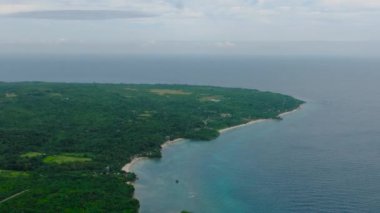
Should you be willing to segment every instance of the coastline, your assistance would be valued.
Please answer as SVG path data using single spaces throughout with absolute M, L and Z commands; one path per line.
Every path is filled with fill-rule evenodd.
M 180 142 L 186 139 L 184 138 L 178 138 L 173 140 L 167 141 L 161 145 L 161 147 L 162 149 L 173 144 Z
M 134 165 L 140 161 L 150 159 L 149 157 L 134 157 L 129 163 L 122 167 L 122 171 L 128 172 L 132 172 L 132 169 Z M 161 145 L 161 149 L 165 148 L 166 147 L 179 142 L 185 140 L 184 138 L 178 138 L 178 139 L 167 141 Z
M 241 124 L 234 126 L 229 127 L 222 129 L 219 130 L 219 133 L 222 134 L 232 130 L 246 126 L 255 124 L 261 122 L 269 120 L 272 120 L 270 119 L 256 119 L 243 124 Z M 134 157 L 131 161 L 122 168 L 122 171 L 129 172 L 133 172 L 133 166 L 140 161 L 144 160 L 148 160 L 151 158 L 147 157 Z M 187 139 L 182 138 L 178 138 L 173 140 L 167 141 L 161 145 L 161 147 L 162 149 L 167 147 L 173 144 L 186 140 Z M 299 107 L 293 110 L 279 114 L 278 116 L 281 117 L 283 117 L 287 115 L 297 111 L 300 110 L 302 105 L 299 106 Z M 132 184 L 133 186 L 133 183 L 129 183 Z
M 220 132 L 221 134 L 231 130 L 246 126 L 255 124 L 261 122 L 269 120 L 273 120 L 271 119 L 257 119 L 255 120 L 249 121 L 248 123 L 236 125 L 237 126 L 233 126 L 219 130 L 219 134 Z M 287 115 L 297 111 L 300 110 L 302 105 L 297 108 L 293 110 L 279 114 L 278 117 L 283 117 Z
M 255 124 L 261 122 L 268 120 L 271 120 L 269 119 L 255 119 L 257 120 L 253 120 L 243 124 L 238 124 L 240 125 L 233 126 L 219 130 L 220 135 L 221 134 L 226 132 L 232 130 L 246 126 Z
M 128 173 L 129 172 L 131 172 L 132 167 L 138 162 L 142 160 L 149 159 L 148 157 L 134 157 L 131 161 L 122 168 L 122 171 L 124 171 Z
M 303 104 L 301 105 L 295 109 L 290 111 L 279 114 L 279 117 L 283 117 L 287 115 L 295 112 L 301 109 L 301 108 Z

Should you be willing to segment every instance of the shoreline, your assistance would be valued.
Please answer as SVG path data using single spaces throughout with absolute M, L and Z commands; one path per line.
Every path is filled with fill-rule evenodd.
M 161 149 L 162 149 L 173 144 L 180 142 L 187 139 L 184 138 L 178 138 L 173 140 L 167 141 L 161 145 Z
M 220 134 L 222 134 L 235 129 L 258 123 L 269 120 L 273 120 L 271 119 L 258 119 L 250 121 L 249 122 L 233 126 L 218 130 Z M 124 166 L 123 166 L 121 170 L 127 172 L 133 172 L 132 170 L 134 165 L 140 161 L 144 160 L 148 160 L 151 158 L 147 157 L 134 157 L 129 163 Z M 161 145 L 161 149 L 165 148 L 169 146 L 185 140 L 187 139 L 183 138 L 178 138 L 173 140 L 167 141 Z M 283 117 L 287 115 L 297 111 L 300 110 L 302 105 L 299 106 L 299 107 L 293 110 L 279 114 L 278 117 Z M 132 184 L 133 186 L 133 183 L 129 183 Z
M 246 126 L 255 124 L 261 122 L 266 121 L 271 119 L 255 119 L 257 120 L 253 120 L 243 124 L 241 124 L 234 126 L 229 127 L 219 130 L 219 133 L 222 134 L 229 131 L 239 128 Z
M 133 157 L 131 161 L 127 164 L 123 166 L 121 170 L 127 172 L 132 172 L 132 169 L 134 165 L 140 161 L 150 159 L 149 157 Z M 166 147 L 179 142 L 185 140 L 184 138 L 178 138 L 178 139 L 167 141 L 161 145 L 161 149 L 165 148 Z
M 295 109 L 287 112 L 282 113 L 277 116 L 282 117 L 283 117 L 287 115 L 295 112 L 301 109 L 301 108 L 303 104 L 301 105 Z
M 149 159 L 148 157 L 134 157 L 129 163 L 123 166 L 121 170 L 127 172 L 127 173 L 132 172 L 131 170 L 134 165 L 138 162 L 142 160 Z

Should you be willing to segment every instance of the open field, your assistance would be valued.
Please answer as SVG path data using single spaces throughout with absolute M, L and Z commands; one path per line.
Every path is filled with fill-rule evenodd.
M 58 164 L 75 163 L 88 162 L 93 160 L 91 158 L 85 157 L 76 156 L 68 154 L 63 154 L 59 155 L 56 155 L 48 156 L 43 159 L 43 162 L 49 164 Z

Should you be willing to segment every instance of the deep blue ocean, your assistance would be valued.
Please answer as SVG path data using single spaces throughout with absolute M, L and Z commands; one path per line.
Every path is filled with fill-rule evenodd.
M 305 100 L 307 103 L 298 111 L 288 115 L 281 121 L 267 121 L 227 132 L 212 142 L 183 142 L 164 148 L 163 159 L 142 161 L 133 168 L 140 179 L 136 182 L 136 197 L 141 201 L 141 213 L 160 212 L 178 212 L 186 210 L 196 213 L 229 212 L 233 213 L 270 212 L 380 212 L 380 60 L 367 58 L 311 57 L 262 57 L 160 56 L 54 56 L 0 56 L 0 81 L 104 82 L 111 83 L 165 83 L 210 85 L 251 88 L 283 93 Z

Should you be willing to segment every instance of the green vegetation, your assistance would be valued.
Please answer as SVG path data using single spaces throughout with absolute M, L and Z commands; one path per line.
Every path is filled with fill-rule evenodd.
M 205 97 L 201 97 L 200 100 L 201 101 L 208 101 L 215 102 L 219 102 L 221 101 L 223 97 L 219 96 L 203 96 Z
M 170 139 L 185 138 L 196 140 L 211 140 L 219 135 L 219 129 L 241 124 L 256 119 L 278 119 L 278 114 L 298 108 L 304 102 L 285 95 L 246 89 L 237 89 L 201 86 L 159 85 L 92 84 L 36 83 L 0 83 L 0 202 L 18 193 L 29 190 L 25 193 L 0 204 L 0 212 L 138 212 L 139 202 L 133 198 L 134 187 L 126 182 L 136 180 L 135 174 L 119 170 L 135 156 L 161 157 L 161 144 Z
M 0 170 L 0 177 L 7 178 L 11 178 L 24 177 L 28 176 L 28 173 L 26 172 L 18 171 L 4 170 Z
M 59 154 L 61 155 L 56 155 L 48 156 L 43 159 L 43 162 L 47 164 L 57 164 L 74 163 L 87 162 L 92 160 L 91 158 L 78 156 L 70 154 Z
M 18 96 L 14 93 L 5 93 L 5 97 L 8 98 L 14 98 Z
M 32 158 L 39 157 L 45 155 L 44 153 L 36 152 L 29 152 L 25 153 L 21 155 L 20 156 L 24 158 Z
M 150 92 L 160 95 L 188 95 L 192 94 L 190 92 L 186 92 L 182 90 L 168 89 L 151 89 Z

